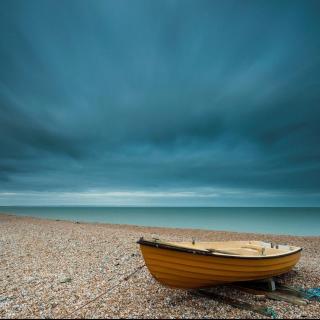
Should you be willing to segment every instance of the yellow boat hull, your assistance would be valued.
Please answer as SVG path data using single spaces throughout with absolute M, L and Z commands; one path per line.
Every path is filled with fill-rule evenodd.
M 301 250 L 288 254 L 277 257 L 260 257 L 248 258 L 232 256 L 210 255 L 195 254 L 191 252 L 187 252 L 154 246 L 147 245 L 140 243 L 141 250 L 146 264 L 153 277 L 162 284 L 170 287 L 187 289 L 207 287 L 234 282 L 247 281 L 265 279 L 285 273 L 291 270 L 299 260 L 301 255 Z

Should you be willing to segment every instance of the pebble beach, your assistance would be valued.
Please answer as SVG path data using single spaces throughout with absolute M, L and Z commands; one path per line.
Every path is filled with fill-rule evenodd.
M 164 240 L 181 241 L 190 241 L 193 237 L 198 241 L 259 240 L 303 247 L 302 257 L 297 266 L 289 273 L 278 278 L 280 282 L 286 285 L 304 289 L 320 287 L 320 237 L 306 237 L 254 234 L 184 229 L 145 227 L 48 220 L 29 217 L 18 217 L 2 213 L 0 217 L 0 318 L 163 318 L 263 318 L 263 316 L 246 310 L 242 310 L 206 297 L 197 296 L 193 292 L 166 288 L 156 282 L 146 268 L 136 241 L 141 237 L 157 237 Z M 215 293 L 248 302 L 272 308 L 279 318 L 320 318 L 320 302 L 310 301 L 306 306 L 297 306 L 282 301 L 262 300 L 258 297 L 227 286 L 220 286 L 212 289 Z

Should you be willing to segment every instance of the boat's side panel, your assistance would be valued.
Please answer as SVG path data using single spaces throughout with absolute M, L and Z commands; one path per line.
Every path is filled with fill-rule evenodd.
M 147 266 L 151 274 L 160 282 L 171 287 L 188 288 L 195 288 L 211 286 L 223 283 L 264 279 L 287 272 L 292 269 L 299 260 L 300 256 L 300 251 L 286 256 L 267 259 L 243 259 L 236 257 L 207 256 L 188 253 L 141 245 L 141 250 Z

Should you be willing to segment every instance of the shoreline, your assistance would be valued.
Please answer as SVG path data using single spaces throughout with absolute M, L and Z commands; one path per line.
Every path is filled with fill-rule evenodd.
M 193 232 L 191 231 L 202 232 L 219 232 L 226 233 L 245 234 L 252 235 L 271 236 L 269 237 L 276 236 L 290 237 L 311 238 L 320 238 L 320 234 L 318 235 L 307 235 L 283 234 L 264 232 L 237 231 L 231 230 L 210 229 L 192 228 L 188 228 L 169 226 L 154 226 L 148 225 L 130 224 L 114 223 L 94 221 L 77 220 L 73 220 L 56 218 L 42 217 L 29 215 L 25 215 L 5 212 L 0 212 L 0 216 L 10 216 L 20 218 L 30 218 L 42 220 L 47 221 L 51 221 L 77 223 L 95 225 L 100 225 L 113 226 L 139 228 L 158 229 L 163 230 L 167 229 L 172 230 L 183 230 Z
M 145 267 L 127 280 L 124 279 L 144 263 L 139 247 L 136 243 L 140 236 L 155 236 L 165 240 L 180 241 L 189 240 L 193 237 L 200 241 L 251 240 L 272 241 L 276 243 L 290 243 L 303 248 L 301 259 L 294 270 L 278 279 L 283 284 L 303 288 L 320 287 L 320 236 L 299 236 L 277 235 L 195 229 L 170 228 L 83 222 L 77 223 L 73 221 L 48 219 L 10 214 L 0 213 L 0 318 L 44 317 L 55 318 L 67 317 L 78 318 L 202 318 L 206 317 L 217 318 L 261 318 L 261 316 L 251 312 L 230 307 L 213 300 L 193 296 L 188 291 L 169 289 L 158 284 L 150 275 Z M 274 309 L 279 317 L 301 318 L 306 316 L 310 318 L 318 318 L 320 311 L 320 302 L 312 302 L 306 306 L 296 306 L 283 302 L 265 300 L 263 304 Z M 261 303 L 252 296 L 228 287 L 214 287 L 219 293 L 256 304 Z M 90 302 L 100 295 L 97 300 Z

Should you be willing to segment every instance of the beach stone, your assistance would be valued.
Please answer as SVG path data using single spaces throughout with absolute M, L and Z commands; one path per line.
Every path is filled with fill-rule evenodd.
M 66 277 L 62 278 L 58 281 L 61 283 L 68 283 L 72 281 L 72 278 L 70 277 Z

